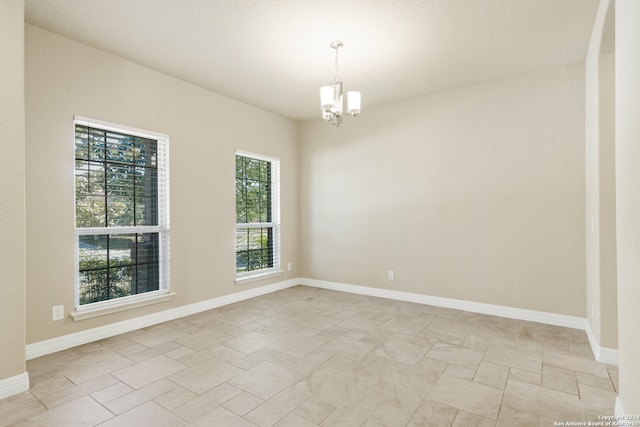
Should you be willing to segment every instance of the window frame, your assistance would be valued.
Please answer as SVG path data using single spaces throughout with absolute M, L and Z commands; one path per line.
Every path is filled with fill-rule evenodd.
M 75 272 L 74 283 L 74 297 L 75 313 L 70 313 L 75 320 L 79 320 L 122 310 L 164 301 L 171 299 L 174 294 L 170 292 L 169 253 L 170 225 L 169 220 L 169 137 L 164 134 L 134 128 L 75 115 L 73 121 L 74 131 L 73 147 L 75 160 L 75 138 L 77 125 L 149 139 L 157 141 L 156 157 L 157 177 L 157 225 L 116 226 L 90 227 L 77 227 L 77 211 L 76 184 L 74 178 L 74 268 Z M 126 234 L 141 234 L 144 233 L 158 233 L 158 271 L 159 278 L 158 289 L 146 292 L 84 304 L 80 304 L 80 236 L 100 235 L 116 236 Z M 74 162 L 74 172 L 76 167 Z
M 285 272 L 282 270 L 281 243 L 280 195 L 280 159 L 276 157 L 240 150 L 236 150 L 234 157 L 234 187 L 236 184 L 236 166 L 237 156 L 243 157 L 256 160 L 269 162 L 271 173 L 269 186 L 271 190 L 271 221 L 250 223 L 246 222 L 237 223 L 237 203 L 234 203 L 236 222 L 235 229 L 236 233 L 240 230 L 270 228 L 272 229 L 272 254 L 273 266 L 261 269 L 241 272 L 237 272 L 237 256 L 238 252 L 236 247 L 236 274 L 235 283 L 240 284 L 282 275 Z

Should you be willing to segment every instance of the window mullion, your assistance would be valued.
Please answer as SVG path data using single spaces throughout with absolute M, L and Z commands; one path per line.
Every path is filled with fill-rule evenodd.
M 133 225 L 137 227 L 137 210 L 136 203 L 137 205 L 136 188 L 137 180 L 135 156 L 135 150 L 131 150 L 134 156 L 134 161 L 132 167 L 133 183 L 132 185 L 133 189 L 132 194 L 133 200 L 132 204 L 133 208 Z M 135 137 L 132 142 L 132 148 L 135 147 Z
M 156 226 L 139 226 L 135 227 L 99 227 L 75 228 L 75 235 L 90 235 L 111 234 L 115 235 L 120 234 L 147 233 L 156 233 L 164 231 L 166 229 L 164 227 Z
M 268 222 L 272 222 L 272 187 L 271 164 L 270 161 L 267 165 L 267 169 L 266 174 L 267 178 L 266 185 L 267 198 L 266 202 L 267 204 L 266 208 L 267 210 L 267 214 L 266 218 Z
M 106 258 L 106 290 L 107 300 L 111 299 L 111 279 L 110 260 L 111 256 L 110 255 L 110 238 L 109 234 L 107 234 L 106 245 L 106 249 L 107 253 Z
M 103 159 L 102 164 L 103 162 L 104 177 L 103 181 L 104 195 L 104 214 L 105 216 L 104 227 L 108 227 L 108 180 L 107 155 L 108 151 L 107 146 L 107 138 L 106 131 L 103 131 L 104 144 L 103 153 Z
M 270 228 L 274 227 L 274 223 L 272 222 L 266 222 L 264 223 L 237 223 L 236 226 L 237 229 L 249 229 Z

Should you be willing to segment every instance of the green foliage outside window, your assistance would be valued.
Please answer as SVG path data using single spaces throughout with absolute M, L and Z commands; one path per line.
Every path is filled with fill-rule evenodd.
M 272 188 L 271 163 L 268 161 L 237 155 L 236 160 L 236 224 L 248 224 L 248 227 L 236 227 L 236 272 L 242 272 L 253 271 L 273 267 L 273 227 L 264 225 L 272 222 Z
M 88 127 L 76 124 L 76 162 L 75 169 L 76 185 L 76 227 L 103 227 L 149 225 L 157 225 L 157 141 Z
M 158 225 L 158 176 L 157 159 L 158 141 L 78 124 L 75 129 L 75 157 L 76 227 L 80 230 L 87 228 L 105 228 L 105 234 L 96 235 L 84 234 L 79 235 L 78 288 L 80 305 L 107 300 L 159 289 L 159 267 L 158 232 L 111 234 L 108 228 L 148 226 Z
M 81 305 L 101 301 L 128 296 L 131 294 L 132 271 L 132 267 L 123 267 L 108 269 L 108 265 L 106 260 L 100 260 L 91 259 L 79 261 L 79 264 L 81 285 L 79 291 L 79 301 Z

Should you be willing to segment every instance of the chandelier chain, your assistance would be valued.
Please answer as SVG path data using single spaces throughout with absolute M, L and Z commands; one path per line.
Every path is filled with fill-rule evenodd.
M 335 82 L 339 82 L 340 81 L 339 74 L 339 57 L 338 59 L 339 48 L 336 48 L 335 51 Z

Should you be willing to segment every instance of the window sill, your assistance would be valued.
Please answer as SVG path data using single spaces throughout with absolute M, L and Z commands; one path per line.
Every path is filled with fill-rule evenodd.
M 250 275 L 238 277 L 235 280 L 235 285 L 239 285 L 251 282 L 280 276 L 284 274 L 284 270 L 271 270 L 269 271 Z
M 81 309 L 76 308 L 76 311 L 70 313 L 70 315 L 74 321 L 78 321 L 110 314 L 123 311 L 172 300 L 176 293 L 165 292 L 167 293 L 158 294 L 151 296 L 145 296 L 145 298 L 136 298 L 135 300 L 123 302 L 113 303 L 106 306 Z

